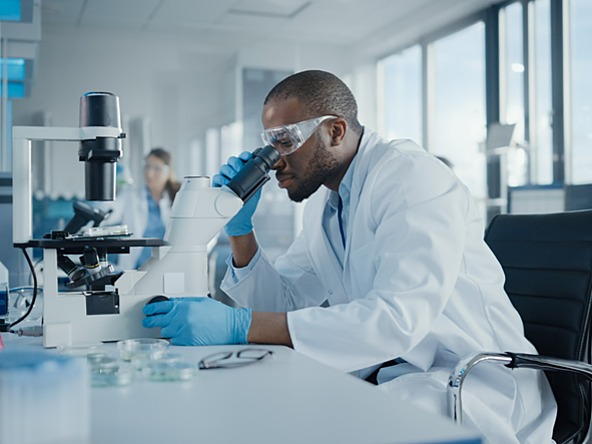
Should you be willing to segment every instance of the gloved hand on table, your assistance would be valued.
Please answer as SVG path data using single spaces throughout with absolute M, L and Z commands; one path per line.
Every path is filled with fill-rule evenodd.
M 253 230 L 252 219 L 254 213 L 261 195 L 261 189 L 259 189 L 244 205 L 241 209 L 225 226 L 225 231 L 228 236 L 240 236 L 248 234 Z M 233 156 L 229 158 L 226 164 L 221 166 L 220 173 L 213 176 L 212 183 L 213 187 L 220 187 L 227 184 L 240 171 L 247 161 L 253 157 L 251 152 L 245 150 L 237 157 Z
M 252 310 L 247 308 L 232 308 L 222 303 L 206 297 L 187 297 L 183 298 L 172 298 L 168 301 L 149 303 L 142 310 L 147 317 L 142 321 L 143 327 L 148 328 L 161 327 L 161 337 L 169 338 L 172 345 L 211 345 L 246 344 L 252 317 Z

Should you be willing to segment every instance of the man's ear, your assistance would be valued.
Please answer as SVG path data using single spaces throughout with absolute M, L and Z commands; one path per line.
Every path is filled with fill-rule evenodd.
M 342 118 L 338 118 L 331 122 L 331 146 L 335 146 L 340 145 L 343 141 L 345 137 L 347 130 L 347 122 Z

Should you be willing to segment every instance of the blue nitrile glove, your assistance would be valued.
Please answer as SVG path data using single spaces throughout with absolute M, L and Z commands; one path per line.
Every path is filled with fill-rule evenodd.
M 252 218 L 261 195 L 261 189 L 259 189 L 244 205 L 241 209 L 225 226 L 225 231 L 228 236 L 241 236 L 250 233 L 253 229 Z M 226 164 L 222 165 L 220 173 L 213 176 L 212 183 L 213 187 L 220 187 L 227 184 L 241 170 L 245 163 L 253 157 L 251 152 L 244 151 L 237 157 L 233 156 L 229 158 Z
M 211 345 L 246 344 L 252 317 L 252 310 L 247 308 L 232 308 L 222 303 L 206 297 L 186 297 L 184 298 L 172 298 L 167 301 L 150 303 L 143 307 L 143 313 L 148 316 L 142 321 L 143 327 L 148 328 L 161 327 L 161 337 L 169 338 L 172 345 Z

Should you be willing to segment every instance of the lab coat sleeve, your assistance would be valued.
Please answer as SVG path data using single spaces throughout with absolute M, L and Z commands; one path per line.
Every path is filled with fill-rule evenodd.
M 232 276 L 232 270 L 228 269 L 221 285 L 222 290 L 226 293 L 240 305 L 251 308 L 257 311 L 280 312 L 285 312 L 299 309 L 304 307 L 319 306 L 326 298 L 324 290 L 311 265 L 303 236 L 299 235 L 286 254 L 279 258 L 274 266 L 263 250 L 256 259 L 256 263 L 249 264 L 249 270 L 245 273 L 241 273 L 241 278 L 238 280 Z
M 288 313 L 288 325 L 295 349 L 313 358 L 344 371 L 349 372 L 368 367 L 399 357 L 406 359 L 411 351 L 423 358 L 413 364 L 426 370 L 431 364 L 437 344 L 424 340 L 447 303 L 462 265 L 468 204 L 468 190 L 443 166 L 427 155 L 402 155 L 380 163 L 378 170 L 367 177 L 356 213 L 352 219 L 350 265 L 345 274 L 346 279 L 351 279 L 354 300 L 327 308 L 308 308 Z M 370 279 L 370 284 L 365 288 L 357 283 Z M 357 232 L 371 233 L 365 236 L 357 236 Z

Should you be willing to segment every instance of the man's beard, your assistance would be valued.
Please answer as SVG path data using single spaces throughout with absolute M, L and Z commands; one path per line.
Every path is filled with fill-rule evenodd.
M 289 198 L 293 201 L 300 202 L 309 197 L 315 192 L 331 177 L 337 172 L 339 166 L 337 160 L 332 153 L 327 150 L 324 145 L 321 138 L 315 134 L 315 150 L 313 159 L 306 174 L 301 177 L 298 181 L 295 188 L 291 190 L 287 190 Z

